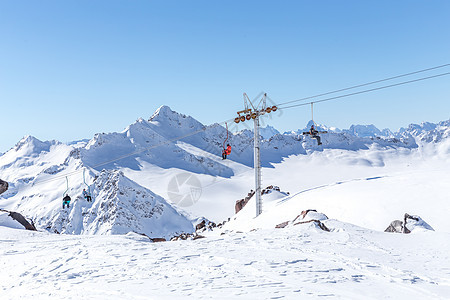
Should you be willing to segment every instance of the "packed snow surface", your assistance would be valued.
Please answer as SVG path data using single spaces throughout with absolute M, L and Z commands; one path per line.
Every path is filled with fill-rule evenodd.
M 406 235 L 377 232 L 333 220 L 325 221 L 331 232 L 320 231 L 311 225 L 300 225 L 283 229 L 258 230 L 251 232 L 230 232 L 224 235 L 212 235 L 200 240 L 154 243 L 143 237 L 135 234 L 110 236 L 87 236 L 59 235 L 0 227 L 0 264 L 5 271 L 0 275 L 0 287 L 3 299 L 57 298 L 70 299 L 273 299 L 339 298 L 344 299 L 448 299 L 450 295 L 450 233 L 428 232 Z

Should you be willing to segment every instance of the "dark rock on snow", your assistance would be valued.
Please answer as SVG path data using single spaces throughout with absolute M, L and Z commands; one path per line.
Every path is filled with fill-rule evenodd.
M 327 220 L 328 218 L 325 214 L 321 213 L 319 213 L 315 210 L 311 209 L 307 209 L 309 210 L 302 211 L 300 215 L 299 215 L 292 221 L 286 221 L 275 226 L 275 228 L 284 228 L 290 225 L 296 226 L 295 225 L 310 223 L 314 223 L 319 229 L 329 232 L 330 231 L 321 220 Z
M 195 228 L 196 228 L 196 232 L 203 232 L 207 230 L 211 231 L 214 228 L 218 226 L 215 223 L 205 219 L 203 219 L 202 222 L 198 223 Z
M 0 211 L 6 212 L 10 214 L 7 215 L 9 216 L 13 219 L 18 222 L 28 230 L 37 231 L 32 221 L 30 222 L 28 222 L 24 216 L 19 213 L 11 211 L 0 209 Z
M 236 214 L 245 207 L 245 206 L 254 195 L 256 191 L 252 190 L 247 194 L 248 195 L 244 198 L 236 201 L 235 206 L 235 212 Z M 281 192 L 280 188 L 277 186 L 271 185 L 261 190 L 261 195 L 268 194 L 273 191 L 276 191 Z M 285 194 L 289 195 L 289 191 Z
M 8 184 L 7 182 L 0 179 L 0 194 L 4 193 L 8 188 Z
M 407 213 L 405 213 L 403 221 L 399 220 L 396 220 L 392 221 L 390 225 L 386 228 L 385 232 L 389 232 L 404 233 L 406 234 L 411 233 L 414 229 L 429 230 L 434 231 L 434 229 L 428 224 L 424 221 L 418 216 L 414 215 L 414 216 Z
M 245 198 L 240 200 L 237 200 L 235 206 L 235 212 L 236 214 L 245 207 L 245 206 L 253 196 L 255 193 L 255 191 L 251 190 Z

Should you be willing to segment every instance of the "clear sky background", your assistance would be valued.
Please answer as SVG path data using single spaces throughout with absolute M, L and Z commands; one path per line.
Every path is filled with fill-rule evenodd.
M 450 63 L 450 0 L 425 1 L 405 0 L 349 1 L 102 1 L 41 1 L 1 0 L 0 5 L 0 117 L 1 135 L 0 152 L 8 150 L 24 136 L 30 134 L 42 140 L 56 139 L 63 142 L 92 138 L 95 133 L 120 131 L 140 117 L 148 119 L 159 106 L 164 104 L 179 112 L 192 116 L 206 125 L 235 117 L 243 105 L 242 95 L 245 91 L 251 98 L 266 91 L 271 100 L 278 103 L 435 66 Z M 393 130 L 424 121 L 435 122 L 450 119 L 450 75 L 439 78 L 315 105 L 315 122 L 346 129 L 352 124 L 373 124 L 381 129 L 387 127 Z M 281 131 L 303 128 L 311 117 L 309 106 L 287 110 L 273 117 L 269 123 Z M 391 83 L 450 71 L 446 68 Z

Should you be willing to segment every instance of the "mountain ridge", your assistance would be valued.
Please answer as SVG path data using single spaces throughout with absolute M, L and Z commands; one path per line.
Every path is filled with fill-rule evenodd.
M 0 166 L 1 178 L 11 183 L 10 188 L 1 198 L 1 205 L 12 210 L 18 209 L 36 221 L 37 225 L 50 230 L 75 234 L 101 234 L 122 233 L 128 230 L 148 234 L 152 232 L 136 219 L 148 219 L 147 206 L 153 207 L 149 199 L 157 199 L 177 222 L 186 232 L 190 230 L 183 212 L 147 188 L 144 179 L 140 185 L 120 172 L 124 169 L 136 172 L 158 170 L 169 170 L 192 173 L 212 178 L 230 178 L 236 175 L 236 166 L 246 172 L 253 166 L 253 133 L 248 129 L 228 134 L 228 142 L 234 147 L 228 161 L 220 158 L 227 131 L 221 124 L 204 125 L 193 118 L 173 111 L 167 106 L 162 106 L 147 120 L 140 118 L 120 132 L 98 133 L 92 139 L 66 144 L 56 141 L 41 141 L 34 137 L 26 136 L 7 152 L 0 156 Z M 381 131 L 372 125 L 355 125 L 346 130 L 320 125 L 316 128 L 330 131 L 322 135 L 323 147 L 317 146 L 317 141 L 301 134 L 313 123 L 308 123 L 305 129 L 281 134 L 272 127 L 268 128 L 268 135 L 261 142 L 262 166 L 270 168 L 291 156 L 320 153 L 326 150 L 368 150 L 372 148 L 401 151 L 415 149 L 431 143 L 436 144 L 450 138 L 450 120 L 437 123 L 412 124 L 394 133 L 386 130 Z M 117 203 L 129 208 L 125 211 L 115 209 L 104 215 L 100 209 L 80 205 L 83 201 L 81 194 L 82 189 L 91 186 L 94 199 L 112 207 Z M 106 188 L 115 185 L 117 190 L 132 186 L 134 190 L 146 195 L 147 205 L 139 205 L 137 210 L 133 208 L 133 199 L 120 194 L 101 195 Z M 65 215 L 61 209 L 61 197 L 66 192 L 73 196 L 74 207 Z M 153 231 L 165 236 L 179 232 L 176 226 L 172 226 L 172 232 L 162 230 L 165 221 L 151 226 Z M 357 162 L 370 164 L 383 167 L 383 161 L 376 158 L 374 162 Z M 121 227 L 113 222 L 119 214 L 123 217 L 119 223 L 125 225 Z M 113 221 L 101 225 L 98 219 Z M 87 171 L 86 177 L 81 175 L 83 170 Z M 97 216 L 88 218 L 85 214 Z M 111 202 L 105 199 L 116 199 Z

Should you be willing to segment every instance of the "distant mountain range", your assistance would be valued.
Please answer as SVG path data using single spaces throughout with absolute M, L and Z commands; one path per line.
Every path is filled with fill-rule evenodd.
M 167 106 L 162 106 L 147 120 L 139 119 L 121 132 L 96 134 L 92 139 L 65 144 L 55 141 L 42 141 L 30 136 L 25 137 L 12 148 L 0 156 L 0 178 L 10 183 L 10 189 L 0 197 L 0 208 L 20 211 L 34 220 L 37 227 L 64 233 L 81 234 L 109 234 L 133 231 L 155 237 L 169 237 L 177 233 L 193 231 L 193 227 L 189 217 L 180 212 L 164 199 L 126 177 L 119 169 L 126 168 L 137 171 L 148 165 L 165 169 L 176 168 L 193 173 L 228 178 L 234 175 L 233 169 L 219 158 L 227 135 L 226 129 L 218 124 L 205 126 L 193 118 L 173 111 Z M 318 146 L 316 140 L 302 134 L 311 126 L 311 120 L 304 129 L 281 134 L 274 128 L 269 126 L 261 129 L 262 166 L 269 167 L 291 155 L 305 154 L 326 149 L 338 149 L 353 150 L 368 149 L 374 145 L 380 148 L 416 148 L 425 143 L 438 143 L 450 136 L 450 120 L 434 123 L 412 124 L 395 132 L 377 129 L 374 125 L 353 125 L 348 129 L 342 130 L 321 125 L 316 128 L 329 132 L 322 135 L 323 146 Z M 253 167 L 253 132 L 246 130 L 230 133 L 227 141 L 233 148 L 229 159 L 249 167 Z M 73 196 L 71 209 L 61 210 L 61 199 L 64 192 Z M 95 202 L 85 203 L 80 195 L 82 188 L 91 188 Z M 196 154 L 187 150 L 197 148 Z M 87 171 L 83 177 L 83 169 Z

